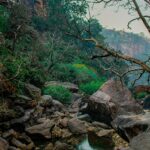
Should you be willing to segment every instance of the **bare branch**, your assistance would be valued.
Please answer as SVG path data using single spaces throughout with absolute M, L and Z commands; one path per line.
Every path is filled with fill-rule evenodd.
M 142 18 L 138 17 L 136 18 L 135 18 L 129 21 L 127 25 L 128 28 L 131 29 L 130 24 L 131 26 L 131 23 L 137 20 L 142 20 L 140 19 Z M 150 16 L 144 16 L 142 17 L 150 19 Z
M 132 0 L 135 6 L 135 8 L 137 12 L 143 23 L 147 29 L 150 34 L 150 27 L 147 21 L 143 15 L 139 7 L 137 2 L 135 1 L 137 0 Z
M 137 78 L 133 81 L 132 86 L 134 86 L 138 80 L 142 77 L 145 72 L 146 71 L 142 71 Z
M 146 64 L 140 60 L 127 55 L 122 54 L 113 49 L 109 48 L 106 47 L 99 43 L 98 42 L 96 39 L 92 38 L 88 39 L 82 39 L 82 41 L 91 42 L 95 43 L 95 47 L 96 47 L 103 50 L 110 55 L 114 57 L 122 59 L 133 63 L 138 65 L 145 71 L 150 73 L 150 67 Z
M 109 54 L 106 54 L 102 55 L 94 55 L 90 58 L 92 59 L 99 58 L 109 57 L 111 55 Z

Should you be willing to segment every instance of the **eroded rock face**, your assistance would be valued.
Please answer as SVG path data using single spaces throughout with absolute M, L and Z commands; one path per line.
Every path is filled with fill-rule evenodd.
M 119 115 L 123 115 L 138 114 L 142 112 L 142 107 L 137 103 L 136 102 L 132 96 L 130 91 L 126 87 L 122 85 L 120 81 L 109 80 L 95 93 L 89 98 L 88 106 L 87 111 L 92 117 L 94 119 L 98 121 L 105 122 L 103 123 L 111 124 L 111 121 L 117 117 Z
M 83 122 L 77 119 L 78 118 L 72 118 L 74 119 L 70 119 L 68 122 L 68 126 L 70 130 L 73 134 L 83 134 L 87 132 L 86 127 Z
M 34 4 L 34 9 L 37 15 L 42 17 L 46 17 L 47 15 L 46 7 L 46 3 L 45 0 L 36 0 Z
M 51 107 L 52 106 L 53 100 L 51 96 L 49 95 L 43 95 L 41 98 L 40 102 L 40 106 L 45 107 Z
M 98 129 L 93 128 L 89 128 L 88 131 L 88 139 L 90 144 L 93 145 L 91 144 L 98 145 L 103 145 L 101 146 L 105 149 L 113 149 L 114 145 L 114 143 L 112 139 L 113 133 L 114 135 L 114 130 L 107 130 L 101 129 L 97 131 L 96 130 Z
M 110 124 L 110 123 L 113 119 L 114 115 L 115 116 L 117 109 L 116 105 L 111 101 L 111 97 L 107 94 L 99 90 L 91 96 L 89 100 L 88 105 L 87 112 L 91 115 L 93 119 L 109 124 Z
M 43 17 L 43 18 L 47 16 L 46 5 L 46 1 L 44 0 L 20 0 L 21 2 L 22 3 L 27 7 L 29 11 L 29 15 L 32 16 L 36 14 L 38 16 Z
M 133 98 L 131 93 L 127 87 L 123 85 L 122 84 L 120 81 L 110 80 L 108 81 L 102 86 L 100 90 L 105 93 L 109 95 L 110 96 L 113 103 L 117 106 L 118 110 L 118 112 L 117 113 L 121 115 L 121 114 L 125 115 L 123 114 L 129 114 L 131 113 L 138 114 L 142 113 L 142 107 L 137 103 L 136 102 L 134 98 Z
M 60 102 L 56 100 L 54 100 L 53 99 L 52 104 L 54 111 L 64 111 L 65 113 L 66 109 L 65 106 Z
M 41 135 L 47 139 L 50 139 L 52 135 L 52 133 L 50 132 L 53 127 L 55 126 L 55 123 L 48 119 L 44 119 L 43 122 L 43 123 L 38 124 L 27 128 L 26 131 L 27 132 L 32 135 L 33 134 L 37 134 Z
M 114 129 L 117 130 L 121 137 L 123 137 L 125 140 L 130 141 L 133 137 L 146 130 L 149 126 L 150 120 L 148 119 L 150 115 L 146 114 L 142 114 L 143 112 L 142 107 L 137 103 L 136 102 L 128 88 L 122 85 L 120 81 L 109 80 L 95 93 L 89 98 L 88 107 L 87 111 L 93 119 L 113 126 Z
M 35 100 L 39 100 L 41 97 L 41 89 L 40 89 L 37 87 L 33 85 L 28 83 L 29 84 L 25 84 L 25 87 L 29 95 Z

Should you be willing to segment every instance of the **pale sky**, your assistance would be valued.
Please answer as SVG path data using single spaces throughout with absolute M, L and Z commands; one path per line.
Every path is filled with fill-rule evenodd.
M 103 8 L 104 7 L 100 4 L 96 4 L 93 8 L 93 10 L 91 7 L 91 16 L 93 15 L 94 17 L 98 19 L 101 25 L 109 29 L 111 29 L 115 28 L 117 30 L 123 30 L 129 32 L 139 33 L 143 32 L 145 35 L 146 36 L 150 38 L 150 36 L 147 30 L 141 21 L 136 21 L 131 24 L 132 30 L 129 30 L 127 27 L 128 22 L 134 18 L 136 17 L 128 14 L 127 10 L 120 8 L 118 12 L 117 13 L 117 9 L 115 7 L 111 7 Z

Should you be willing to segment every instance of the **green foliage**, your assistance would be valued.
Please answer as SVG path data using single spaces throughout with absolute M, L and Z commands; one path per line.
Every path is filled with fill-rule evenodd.
M 77 83 L 77 84 L 89 82 L 89 81 L 98 79 L 98 74 L 95 69 L 84 64 L 61 64 L 57 65 L 54 69 L 55 71 L 53 72 L 53 76 L 55 80 L 67 81 Z
M 32 17 L 33 27 L 37 30 L 41 32 L 46 31 L 49 29 L 49 25 L 47 20 L 45 18 L 37 16 L 33 16 L 35 17 Z
M 141 92 L 135 95 L 136 99 L 141 99 L 147 96 L 148 95 L 150 94 L 147 92 Z
M 93 81 L 86 83 L 82 83 L 82 85 L 81 83 L 79 87 L 81 91 L 85 92 L 87 95 L 91 95 L 95 92 L 105 83 L 106 79 L 107 78 L 101 78 L 101 79 Z
M 11 80 L 14 84 L 18 90 L 18 92 L 20 92 L 22 93 L 24 87 L 24 83 L 27 81 L 39 86 L 40 85 L 42 85 L 46 80 L 48 76 L 44 71 L 43 68 L 38 66 L 39 64 L 38 65 L 39 61 L 36 65 L 33 63 L 32 57 L 29 57 L 30 55 L 22 53 L 19 53 L 19 55 L 14 56 L 8 49 L 4 48 L 1 47 L 0 52 L 0 63 L 3 64 L 4 68 L 4 73 L 8 79 L 12 79 Z
M 67 81 L 79 84 L 86 83 L 94 80 L 98 80 L 101 73 L 97 71 L 99 67 L 99 63 L 93 63 L 92 60 L 87 59 L 87 57 L 97 52 L 95 48 L 89 43 L 83 44 L 78 40 L 66 35 L 66 33 L 78 34 L 77 27 L 79 27 L 79 30 L 84 31 L 89 28 L 89 25 L 85 18 L 86 13 L 88 5 L 85 0 L 80 1 L 76 0 L 75 1 L 65 0 L 67 1 L 59 0 L 49 0 L 47 4 L 47 16 L 43 17 L 35 15 L 31 17 L 27 7 L 21 4 L 13 5 L 9 11 L 8 19 L 2 22 L 7 22 L 5 26 L 8 26 L 8 31 L 4 34 L 5 40 L 5 44 L 3 48 L 0 48 L 1 55 L 0 57 L 2 64 L 4 64 L 8 78 L 14 78 L 13 82 L 19 90 L 23 88 L 23 83 L 28 82 L 40 86 L 47 80 L 54 80 Z M 103 38 L 101 35 L 102 27 L 95 18 L 90 20 L 91 26 L 91 31 L 94 37 L 103 42 Z M 83 32 L 82 37 L 88 37 L 89 35 Z M 3 16 L 2 20 L 6 19 Z M 3 10 L 4 12 L 7 10 Z
M 9 13 L 8 12 L 6 8 L 2 6 L 0 6 L 0 32 L 5 32 L 7 28 L 8 24 Z
M 76 73 L 78 80 L 79 83 L 85 82 L 99 78 L 98 77 L 98 75 L 95 69 L 84 64 L 74 64 L 72 65 Z
M 49 87 L 45 87 L 43 90 L 43 93 L 47 95 L 51 95 L 54 99 L 58 100 L 63 103 L 70 103 L 71 101 L 72 96 L 71 92 L 67 89 L 61 86 L 48 86 Z

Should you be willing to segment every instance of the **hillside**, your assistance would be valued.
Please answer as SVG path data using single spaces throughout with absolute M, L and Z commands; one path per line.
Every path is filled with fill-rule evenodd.
M 105 38 L 105 40 L 108 44 L 109 42 L 110 47 L 112 47 L 116 49 L 120 50 L 124 53 L 135 57 L 143 60 L 147 58 L 148 54 L 150 54 L 150 39 L 144 37 L 144 36 L 132 33 L 128 33 L 123 31 L 119 31 L 108 29 L 103 29 L 103 35 Z

